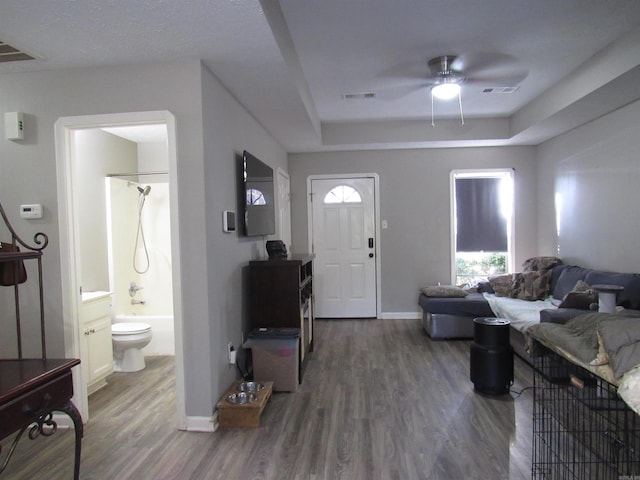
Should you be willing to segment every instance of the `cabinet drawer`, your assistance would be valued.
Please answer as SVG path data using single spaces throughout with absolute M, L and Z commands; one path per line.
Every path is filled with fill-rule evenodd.
M 82 303 L 82 309 L 81 320 L 85 323 L 105 316 L 110 317 L 111 315 L 111 307 L 110 296 L 105 298 L 99 299 Z
M 109 345 L 111 345 L 111 328 L 112 322 L 110 317 L 104 317 L 90 320 L 84 323 L 84 330 L 85 332 L 93 334 L 104 330 L 108 330 L 109 340 Z
M 5 433 L 16 431 L 28 422 L 32 421 L 38 416 L 33 413 L 38 413 L 42 408 L 46 408 L 50 411 L 60 406 L 73 396 L 72 372 L 68 371 L 60 376 L 0 407 L 0 424 L 2 432 Z

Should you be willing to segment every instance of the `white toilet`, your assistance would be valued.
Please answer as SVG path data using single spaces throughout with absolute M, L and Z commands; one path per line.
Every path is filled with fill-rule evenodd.
M 119 372 L 133 372 L 141 370 L 145 368 L 145 362 L 142 348 L 149 344 L 152 337 L 151 326 L 146 323 L 140 323 L 122 322 L 112 324 L 111 328 L 112 332 L 113 353 L 114 361 L 114 371 Z

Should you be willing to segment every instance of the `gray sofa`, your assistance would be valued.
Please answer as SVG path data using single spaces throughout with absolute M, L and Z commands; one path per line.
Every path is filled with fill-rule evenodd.
M 433 297 L 421 293 L 418 301 L 423 311 L 422 321 L 424 330 L 432 339 L 473 338 L 473 319 L 479 317 L 494 317 L 495 315 L 482 293 L 495 293 L 488 282 L 479 284 L 478 293 L 471 293 L 464 297 Z M 617 295 L 616 304 L 627 309 L 640 310 L 640 274 L 607 272 L 594 270 L 572 265 L 558 265 L 552 268 L 549 290 L 553 302 L 560 303 L 568 293 L 573 291 L 579 279 L 589 285 L 615 285 L 625 287 Z M 540 311 L 540 321 L 546 322 L 563 323 L 593 307 L 593 300 L 587 299 L 582 303 L 579 295 L 575 295 L 575 302 L 565 302 L 566 304 L 574 303 L 580 308 L 553 308 Z M 511 344 L 516 354 L 528 361 L 525 333 L 513 327 L 510 329 L 511 337 Z M 528 300 L 518 300 L 524 302 Z

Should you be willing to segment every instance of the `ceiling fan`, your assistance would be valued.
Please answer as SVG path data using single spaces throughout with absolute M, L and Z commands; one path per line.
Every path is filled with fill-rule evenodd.
M 426 79 L 428 83 L 433 86 L 450 83 L 459 85 L 466 84 L 481 84 L 505 87 L 510 86 L 516 86 L 526 78 L 528 71 L 517 66 L 515 58 L 509 55 L 493 53 L 478 53 L 474 54 L 452 55 L 442 55 L 430 59 L 427 63 L 431 75 Z
M 431 85 L 431 91 L 432 95 L 439 99 L 446 100 L 459 96 L 461 85 L 465 82 L 466 78 L 461 72 L 454 70 L 453 64 L 457 57 L 450 55 L 444 55 L 433 58 L 428 61 L 428 66 L 431 73 L 430 81 Z
M 462 110 L 462 97 L 460 93 L 464 90 L 472 92 L 471 87 L 479 86 L 484 90 L 503 92 L 514 92 L 530 72 L 520 64 L 516 58 L 508 54 L 492 52 L 470 52 L 457 55 L 440 55 L 419 63 L 413 60 L 394 65 L 378 76 L 384 84 L 377 88 L 378 99 L 394 101 L 406 96 L 425 91 L 429 92 L 432 102 L 432 127 L 434 123 L 433 103 L 435 99 L 458 99 L 461 121 L 464 125 Z
M 459 106 L 461 123 L 464 126 L 464 119 L 462 107 L 462 99 L 460 93 L 461 89 L 461 85 L 465 82 L 466 78 L 462 73 L 454 70 L 453 64 L 457 57 L 450 55 L 444 55 L 433 58 L 428 61 L 428 66 L 432 75 L 427 79 L 430 83 L 431 103 L 431 126 L 435 128 L 434 111 L 434 99 L 445 100 L 450 100 L 457 97 Z
M 428 60 L 427 64 L 431 74 L 426 80 L 431 92 L 432 116 L 432 126 L 434 126 L 433 112 L 434 98 L 441 100 L 450 100 L 457 97 L 460 111 L 461 123 L 465 124 L 462 110 L 462 99 L 460 94 L 462 85 L 468 83 L 492 83 L 493 85 L 514 86 L 520 83 L 526 76 L 528 72 L 521 70 L 501 71 L 501 67 L 507 66 L 509 68 L 513 62 L 513 58 L 507 55 L 497 54 L 481 54 L 472 56 L 441 55 Z

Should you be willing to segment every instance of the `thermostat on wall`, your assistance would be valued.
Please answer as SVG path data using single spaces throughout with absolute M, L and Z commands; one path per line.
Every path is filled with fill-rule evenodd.
M 223 212 L 223 231 L 226 232 L 233 232 L 236 230 L 235 219 L 235 212 L 227 210 L 226 210 L 224 211 Z
M 24 219 L 38 219 L 42 218 L 43 214 L 42 204 L 30 204 L 28 205 L 20 205 L 20 217 Z

